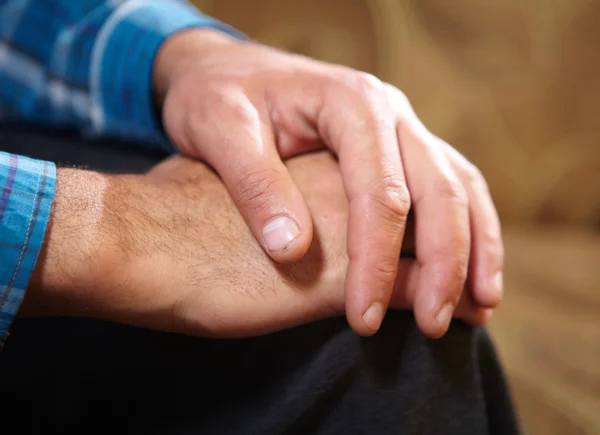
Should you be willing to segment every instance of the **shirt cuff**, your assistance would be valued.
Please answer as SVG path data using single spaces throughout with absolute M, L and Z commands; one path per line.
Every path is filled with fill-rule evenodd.
M 54 196 L 56 181 L 56 169 L 53 163 L 0 152 L 0 350 L 8 334 L 8 330 L 22 301 L 43 242 Z
M 167 140 L 161 125 L 158 121 L 152 94 L 152 79 L 154 59 L 161 44 L 172 34 L 185 29 L 195 27 L 212 28 L 241 39 L 247 39 L 243 34 L 228 26 L 202 14 L 193 6 L 185 2 L 174 0 L 163 0 L 159 1 L 132 1 L 119 8 L 108 21 L 96 44 L 95 50 L 97 54 L 93 56 L 90 77 L 99 81 L 96 85 L 92 82 L 92 97 L 93 105 L 92 122 L 96 132 L 130 138 L 141 141 L 158 149 L 174 152 L 176 148 Z

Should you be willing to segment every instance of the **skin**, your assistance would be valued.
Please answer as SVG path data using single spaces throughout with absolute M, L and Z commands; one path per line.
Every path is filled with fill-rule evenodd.
M 144 175 L 110 175 L 75 169 L 60 169 L 54 206 L 43 249 L 20 313 L 24 315 L 61 315 L 94 317 L 160 330 L 214 337 L 241 337 L 267 333 L 325 317 L 343 314 L 345 310 L 344 282 L 349 262 L 346 246 L 349 209 L 338 164 L 330 153 L 321 152 L 290 159 L 286 167 L 301 193 L 314 220 L 314 239 L 306 255 L 298 263 L 282 265 L 273 262 L 253 236 L 221 180 L 206 164 L 180 156 L 172 157 Z M 416 259 L 400 259 L 390 303 L 392 307 L 410 309 L 415 304 L 423 267 Z M 491 311 L 476 306 L 470 292 L 464 291 L 455 315 L 475 324 L 485 324 Z M 404 248 L 409 251 L 415 248 L 407 244 Z
M 345 312 L 352 328 L 361 335 L 370 335 L 377 331 L 390 302 L 399 273 L 398 264 L 410 211 L 414 214 L 416 257 L 420 272 L 412 298 L 416 320 L 423 333 L 433 338 L 444 335 L 465 286 L 474 304 L 481 309 L 497 307 L 502 298 L 503 247 L 498 217 L 483 176 L 477 169 L 453 148 L 429 132 L 417 117 L 408 100 L 400 90 L 365 73 L 282 52 L 251 42 L 239 42 L 212 30 L 194 29 L 176 34 L 163 44 L 155 60 L 154 77 L 156 100 L 168 135 L 182 153 L 208 163 L 221 177 L 233 201 L 256 239 L 271 258 L 281 264 L 304 261 L 314 239 L 315 230 L 308 200 L 284 164 L 285 159 L 320 148 L 329 148 L 338 158 L 349 214 L 347 230 L 347 252 L 349 263 L 345 278 Z M 293 238 L 279 249 L 271 250 L 265 229 L 275 218 L 286 217 L 298 228 Z M 319 180 L 322 174 L 315 170 L 312 176 Z

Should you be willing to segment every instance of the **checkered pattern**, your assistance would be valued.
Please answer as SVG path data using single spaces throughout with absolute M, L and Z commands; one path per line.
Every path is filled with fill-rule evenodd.
M 111 136 L 141 143 L 145 146 L 175 151 L 165 136 L 157 119 L 152 98 L 152 66 L 154 57 L 161 43 L 172 33 L 191 27 L 209 27 L 240 37 L 236 31 L 202 14 L 184 0 L 0 0 L 0 119 L 15 119 L 56 126 L 74 127 L 92 136 Z M 24 294 L 42 242 L 54 192 L 55 168 L 53 164 L 0 153 L 0 246 L 0 343 L 3 339 Z
M 153 59 L 160 45 L 169 34 L 190 27 L 212 27 L 238 36 L 234 30 L 202 14 L 187 2 L 175 0 L 0 0 L 0 109 L 5 117 L 11 115 L 44 124 L 76 126 L 92 135 L 113 136 L 142 142 L 147 145 L 172 148 L 162 137 L 162 132 L 153 107 L 151 84 Z
M 2 344 L 9 326 L 22 300 L 40 250 L 49 216 L 55 188 L 55 167 L 52 163 L 44 162 L 6 153 L 0 153 L 0 181 L 3 187 L 0 193 L 0 348 Z

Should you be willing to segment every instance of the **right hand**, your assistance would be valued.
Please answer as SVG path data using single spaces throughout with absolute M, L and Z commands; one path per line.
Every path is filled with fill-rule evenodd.
M 112 176 L 70 169 L 59 170 L 57 195 L 45 244 L 23 306 L 24 313 L 96 317 L 154 329 L 216 337 L 240 337 L 267 333 L 345 312 L 344 281 L 348 264 L 346 245 L 348 207 L 337 163 L 329 153 L 321 153 L 296 158 L 287 162 L 290 172 L 305 198 L 314 220 L 315 238 L 307 254 L 300 262 L 290 265 L 275 265 L 256 241 L 218 177 L 203 164 L 181 157 L 170 158 L 145 175 Z M 421 265 L 415 260 L 401 259 L 391 304 L 395 308 L 412 308 Z M 490 312 L 477 307 L 466 291 L 455 314 L 475 324 L 486 323 Z

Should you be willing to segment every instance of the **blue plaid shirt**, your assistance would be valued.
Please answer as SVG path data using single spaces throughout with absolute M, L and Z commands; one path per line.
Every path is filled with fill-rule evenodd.
M 210 27 L 238 36 L 234 30 L 200 13 L 194 7 L 182 0 L 0 0 L 0 118 L 21 120 L 57 126 L 75 127 L 91 135 L 114 136 L 173 151 L 172 145 L 164 138 L 153 107 L 152 92 L 152 69 L 154 56 L 162 42 L 173 33 L 189 27 Z M 43 241 L 55 190 L 56 169 L 53 163 L 0 152 L 0 324 L 0 348 L 22 300 Z

